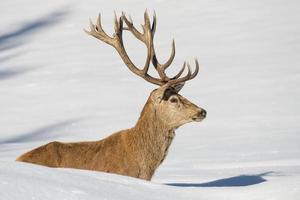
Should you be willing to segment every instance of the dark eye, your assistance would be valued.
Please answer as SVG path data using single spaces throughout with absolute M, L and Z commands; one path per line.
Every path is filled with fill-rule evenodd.
M 171 98 L 170 101 L 172 103 L 177 103 L 178 101 L 178 99 L 176 98 Z

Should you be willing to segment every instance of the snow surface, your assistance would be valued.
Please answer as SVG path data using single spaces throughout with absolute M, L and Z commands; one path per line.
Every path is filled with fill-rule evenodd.
M 169 1 L 165 0 L 147 1 L 128 0 L 118 1 L 88 0 L 59 1 L 15 0 L 0 2 L 1 13 L 0 24 L 0 147 L 0 200 L 31 199 L 171 199 L 225 199 L 298 200 L 300 195 L 300 57 L 300 2 L 296 0 L 253 0 Z M 158 14 L 158 23 L 155 42 L 160 61 L 168 58 L 172 38 L 176 39 L 176 57 L 170 74 L 178 70 L 184 61 L 198 57 L 202 66 L 197 78 L 186 84 L 181 93 L 208 111 L 208 117 L 201 123 L 188 124 L 177 130 L 175 139 L 164 162 L 150 182 L 112 174 L 72 169 L 56 169 L 15 162 L 15 158 L 22 153 L 50 141 L 69 141 L 98 140 L 118 130 L 133 126 L 151 90 L 156 88 L 130 73 L 112 48 L 86 35 L 82 29 L 88 26 L 88 18 L 95 19 L 98 13 L 102 12 L 104 29 L 112 33 L 113 11 L 130 13 L 136 24 L 142 23 L 145 8 Z M 130 55 L 137 64 L 143 64 L 146 49 L 128 33 L 125 41 Z

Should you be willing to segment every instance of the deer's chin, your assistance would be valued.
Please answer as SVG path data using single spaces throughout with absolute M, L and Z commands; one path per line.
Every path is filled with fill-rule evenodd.
M 195 117 L 191 119 L 193 120 L 191 121 L 196 122 L 200 122 L 205 118 L 199 117 Z

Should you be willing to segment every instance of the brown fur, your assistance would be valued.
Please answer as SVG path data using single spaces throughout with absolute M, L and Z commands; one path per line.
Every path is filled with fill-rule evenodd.
M 99 141 L 89 142 L 68 143 L 52 142 L 39 147 L 20 156 L 17 161 L 27 162 L 51 167 L 74 168 L 100 171 L 113 173 L 135 177 L 143 179 L 150 180 L 158 166 L 161 164 L 167 154 L 168 149 L 175 135 L 174 130 L 185 123 L 193 121 L 201 121 L 205 116 L 205 111 L 190 102 L 186 99 L 175 92 L 166 97 L 166 91 L 168 86 L 163 86 L 153 91 L 144 107 L 140 117 L 137 123 L 133 128 L 117 132 L 106 138 Z M 174 98 L 177 99 L 177 102 L 172 102 Z

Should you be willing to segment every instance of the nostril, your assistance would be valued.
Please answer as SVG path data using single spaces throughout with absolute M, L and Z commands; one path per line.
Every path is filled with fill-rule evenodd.
M 203 117 L 206 117 L 207 112 L 203 109 L 204 110 L 200 111 L 200 115 Z

